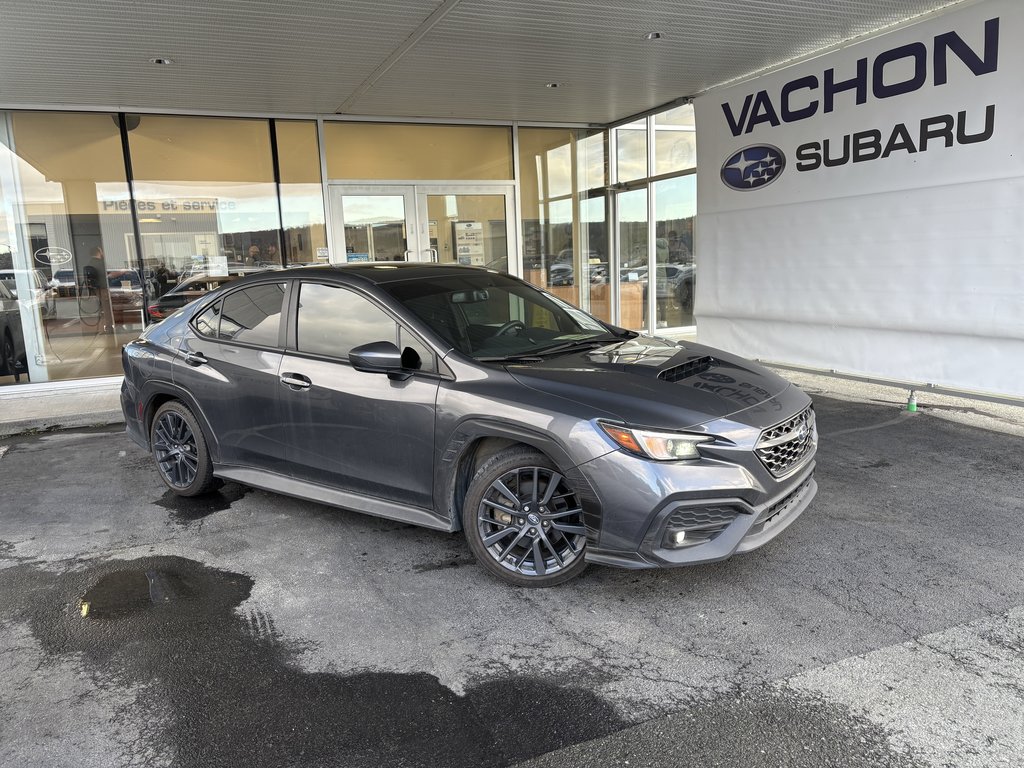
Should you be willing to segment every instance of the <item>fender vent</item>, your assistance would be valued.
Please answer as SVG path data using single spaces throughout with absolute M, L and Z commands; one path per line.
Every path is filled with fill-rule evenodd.
M 692 359 L 680 365 L 662 371 L 659 375 L 660 379 L 670 382 L 678 382 L 706 371 L 716 364 L 715 359 L 710 356 L 704 356 Z

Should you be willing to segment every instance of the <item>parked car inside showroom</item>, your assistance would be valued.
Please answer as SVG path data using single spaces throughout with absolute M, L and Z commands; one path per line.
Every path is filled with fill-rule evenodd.
M 632 568 L 664 567 L 721 560 L 772 541 L 804 511 L 817 490 L 813 476 L 817 439 L 810 397 L 767 369 L 731 354 L 696 344 L 647 337 L 608 324 L 514 277 L 464 265 L 369 264 L 292 269 L 249 276 L 225 285 L 148 330 L 123 349 L 122 405 L 131 439 L 152 452 L 160 477 L 172 492 L 188 497 L 211 491 L 218 478 L 445 531 L 462 531 L 483 569 L 516 585 L 551 586 L 578 575 L 589 562 Z

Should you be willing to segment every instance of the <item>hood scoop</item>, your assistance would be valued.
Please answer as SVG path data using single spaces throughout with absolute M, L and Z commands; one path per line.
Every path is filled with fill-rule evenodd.
M 717 362 L 712 356 L 703 356 L 689 360 L 683 364 L 666 369 L 659 373 L 658 378 L 670 382 L 678 382 L 704 372 L 715 366 Z

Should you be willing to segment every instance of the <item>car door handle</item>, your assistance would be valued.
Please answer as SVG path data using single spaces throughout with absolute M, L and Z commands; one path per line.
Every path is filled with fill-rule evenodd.
M 200 352 L 187 352 L 184 356 L 185 361 L 188 365 L 196 367 L 208 363 L 208 358 Z
M 282 384 L 294 390 L 307 389 L 311 387 L 312 383 L 310 379 L 302 374 L 294 373 L 281 373 L 280 380 Z

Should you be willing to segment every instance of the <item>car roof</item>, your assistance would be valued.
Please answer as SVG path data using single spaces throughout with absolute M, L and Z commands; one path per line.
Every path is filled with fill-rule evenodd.
M 262 278 L 301 277 L 323 278 L 354 277 L 376 284 L 382 284 L 414 279 L 428 279 L 452 275 L 457 272 L 464 274 L 494 274 L 494 270 L 472 266 L 451 264 L 390 262 L 362 262 L 348 264 L 303 266 L 291 267 L 281 270 L 270 270 L 242 278 L 247 282 Z

